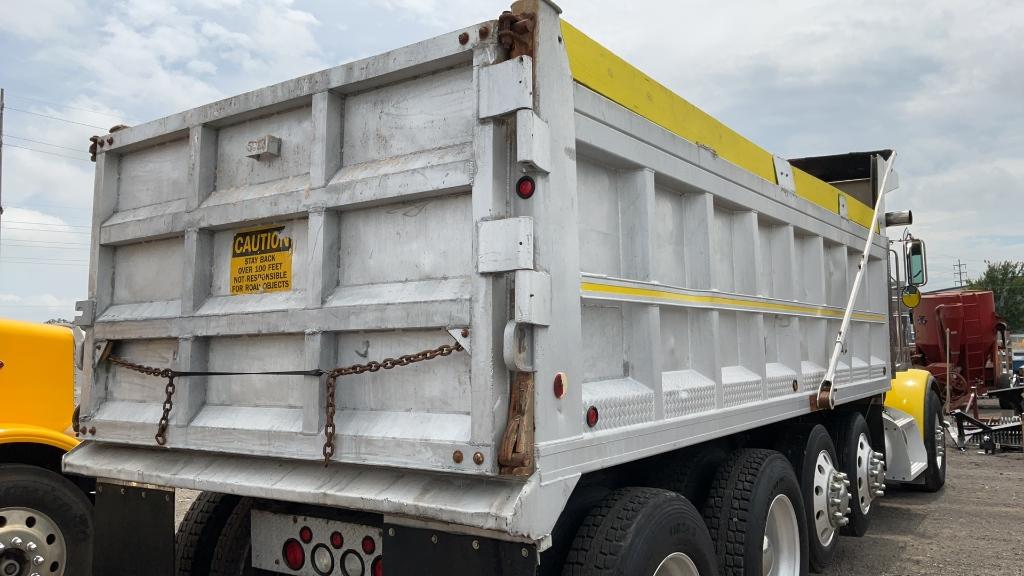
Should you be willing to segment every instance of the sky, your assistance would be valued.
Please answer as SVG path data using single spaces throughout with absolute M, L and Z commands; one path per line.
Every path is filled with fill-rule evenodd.
M 562 0 L 563 17 L 665 85 L 768 150 L 787 158 L 886 148 L 897 149 L 901 187 L 888 198 L 888 208 L 914 210 L 913 234 L 927 240 L 931 289 L 954 285 L 954 263 L 962 260 L 968 278 L 981 274 L 987 260 L 1024 259 L 1024 73 L 1024 2 L 931 0 L 828 2 L 815 0 L 651 1 Z M 0 87 L 7 89 L 2 185 L 4 211 L 0 233 L 0 316 L 33 320 L 74 317 L 74 301 L 86 298 L 89 228 L 94 168 L 86 152 L 88 137 L 118 123 L 138 124 L 225 97 L 374 54 L 496 17 L 508 4 L 483 0 L 235 0 L 127 1 L 35 0 L 4 3 L 0 27 Z

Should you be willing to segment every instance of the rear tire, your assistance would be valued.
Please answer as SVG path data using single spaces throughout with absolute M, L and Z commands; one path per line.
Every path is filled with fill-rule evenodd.
M 924 482 L 923 490 L 929 492 L 936 492 L 942 489 L 945 483 L 947 462 L 946 453 L 945 431 L 942 425 L 943 421 L 943 407 L 937 393 L 933 390 L 928 390 L 926 394 L 924 419 L 925 423 L 924 440 L 928 462 L 928 466 L 924 473 Z
M 831 438 L 825 428 L 819 424 L 787 426 L 782 436 L 788 440 L 779 449 L 789 460 L 798 477 L 803 497 L 809 556 L 809 568 L 811 572 L 819 573 L 824 571 L 833 561 L 839 538 L 839 531 L 829 519 L 830 507 L 827 502 L 830 495 L 829 485 L 834 481 L 831 470 L 836 470 L 836 452 Z
M 688 576 L 714 576 L 718 574 L 713 546 L 706 527 L 700 515 L 691 503 L 677 493 L 655 488 L 622 488 L 612 493 L 589 513 L 578 531 L 563 568 L 562 576 L 673 576 L 678 574 Z
M 269 576 L 273 573 L 253 568 L 251 558 L 251 519 L 252 499 L 242 497 L 228 518 L 214 547 L 210 570 L 210 576 Z
M 729 454 L 720 446 L 714 444 L 704 447 L 700 447 L 673 454 L 665 459 L 654 463 L 645 480 L 645 485 L 672 491 L 680 494 L 696 507 L 702 508 L 716 471 Z
M 240 500 L 238 496 L 208 492 L 202 492 L 191 505 L 177 531 L 175 539 L 176 572 L 177 576 L 209 576 L 211 563 L 217 541 L 228 519 Z
M 832 433 L 837 453 L 839 470 L 848 475 L 850 482 L 850 505 L 849 524 L 841 529 L 841 533 L 858 537 L 863 536 L 870 526 L 870 516 L 873 509 L 872 503 L 875 498 L 871 491 L 869 470 L 873 447 L 870 431 L 864 418 L 859 412 L 849 412 L 837 416 L 833 426 Z
M 807 530 L 800 486 L 788 460 L 777 451 L 762 449 L 745 449 L 737 451 L 720 467 L 713 480 L 704 511 L 704 515 L 715 547 L 722 576 L 761 576 L 766 573 L 781 576 L 805 576 L 808 570 Z

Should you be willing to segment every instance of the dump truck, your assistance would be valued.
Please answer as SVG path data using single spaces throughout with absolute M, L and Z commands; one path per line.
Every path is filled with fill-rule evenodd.
M 829 565 L 841 534 L 864 535 L 887 479 L 940 489 L 946 465 L 932 377 L 921 371 L 896 372 L 891 356 L 887 227 L 910 223 L 909 214 L 884 213 L 884 194 L 896 186 L 891 150 L 788 161 L 753 144 L 563 21 L 554 3 L 519 2 L 497 17 L 435 38 L 94 138 L 97 150 L 89 298 L 79 304 L 90 356 L 82 402 L 83 443 L 64 459 L 65 471 L 96 478 L 96 574 L 345 574 L 632 574 L 803 574 Z M 175 488 L 203 491 L 175 534 L 172 519 Z
M 92 565 L 92 482 L 87 478 L 63 475 L 60 468 L 63 455 L 78 444 L 73 427 L 75 374 L 78 358 L 75 335 L 69 326 L 40 324 L 0 318 L 0 575 L 11 576 L 79 574 L 74 567 Z

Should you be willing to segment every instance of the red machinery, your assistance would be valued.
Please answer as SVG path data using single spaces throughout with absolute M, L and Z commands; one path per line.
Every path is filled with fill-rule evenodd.
M 945 391 L 949 389 L 949 410 L 972 407 L 976 410 L 975 396 L 985 394 L 989 389 L 1005 387 L 1008 374 L 1005 321 L 995 313 L 994 294 L 990 291 L 949 291 L 923 295 L 920 305 L 913 311 L 916 349 L 911 361 L 932 373 L 938 382 L 945 402 Z

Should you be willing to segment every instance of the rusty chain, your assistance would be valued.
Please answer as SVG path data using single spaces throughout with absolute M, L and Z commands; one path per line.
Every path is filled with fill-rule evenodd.
M 173 397 L 175 390 L 174 378 L 182 376 L 211 376 L 267 374 L 274 375 L 304 375 L 327 376 L 325 411 L 325 440 L 322 452 L 326 466 L 336 452 L 335 442 L 336 384 L 339 377 L 391 369 L 450 355 L 454 352 L 465 350 L 460 343 L 442 345 L 436 348 L 384 360 L 335 368 L 329 371 L 317 369 L 305 371 L 238 372 L 177 371 L 166 368 L 162 369 L 139 364 L 111 355 L 107 357 L 108 361 L 118 366 L 143 374 L 167 379 L 162 415 L 159 421 L 155 439 L 158 445 L 162 446 L 166 444 L 170 413 L 173 407 Z
M 387 370 L 427 360 L 431 360 L 440 356 L 448 356 L 454 352 L 464 350 L 460 343 L 446 344 L 434 349 L 424 350 L 414 354 L 400 356 L 396 358 L 387 358 L 381 361 L 374 361 L 364 364 L 355 364 L 350 366 L 337 368 L 327 373 L 325 419 L 325 440 L 323 448 L 324 464 L 328 465 L 335 452 L 335 427 L 334 420 L 336 408 L 335 401 L 336 384 L 337 378 L 342 376 L 362 374 L 368 372 L 376 372 L 382 369 Z
M 115 356 L 108 356 L 107 360 L 114 364 L 146 375 L 165 378 L 167 379 L 167 383 L 165 387 L 165 398 L 162 408 L 163 408 L 162 415 L 158 423 L 157 433 L 155 435 L 155 439 L 158 445 L 163 446 L 166 444 L 166 435 L 169 424 L 169 416 L 173 406 L 173 397 L 175 390 L 175 385 L 174 381 L 175 373 L 173 370 L 167 368 L 161 369 L 147 366 L 131 362 Z

